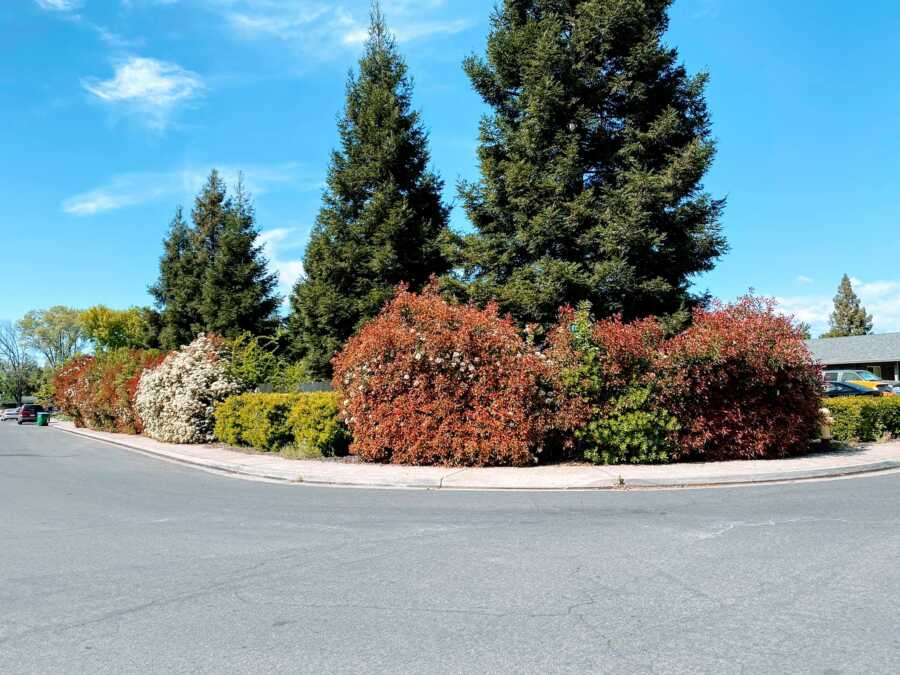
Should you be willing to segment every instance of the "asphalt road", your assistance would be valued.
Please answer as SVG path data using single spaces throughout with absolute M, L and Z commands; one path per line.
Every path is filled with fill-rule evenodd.
M 479 493 L 332 489 L 245 482 L 162 462 L 55 430 L 3 423 L 0 436 L 0 673 L 446 672 L 900 673 L 900 474 L 793 485 L 666 492 L 564 493 Z

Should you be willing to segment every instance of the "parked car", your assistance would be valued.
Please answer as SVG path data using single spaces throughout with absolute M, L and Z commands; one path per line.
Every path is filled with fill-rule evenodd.
M 890 394 L 895 393 L 894 388 L 898 383 L 884 380 L 866 370 L 826 370 L 823 374 L 826 382 L 833 382 L 854 384 L 860 386 L 870 389 L 875 389 Z
M 42 406 L 34 404 L 26 404 L 21 407 L 18 414 L 17 423 L 20 425 L 26 422 L 37 422 L 37 414 L 40 412 L 44 412 L 44 408 Z
M 3 410 L 2 414 L 0 414 L 0 421 L 17 420 L 18 418 L 20 408 L 11 408 Z
M 825 397 L 860 396 L 878 397 L 885 395 L 881 391 L 850 382 L 826 382 L 824 394 Z

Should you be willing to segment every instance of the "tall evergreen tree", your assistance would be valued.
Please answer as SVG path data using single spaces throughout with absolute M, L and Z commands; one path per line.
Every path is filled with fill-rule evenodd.
M 427 138 L 418 113 L 411 108 L 412 86 L 403 61 L 377 4 L 373 8 L 368 41 L 356 75 L 350 75 L 346 93 L 346 111 L 339 122 L 340 150 L 333 152 L 323 203 L 304 258 L 305 275 L 296 286 L 291 297 L 292 312 L 290 325 L 298 354 L 303 357 L 311 374 L 328 376 L 332 356 L 363 322 L 376 315 L 397 284 L 404 281 L 416 290 L 425 284 L 432 274 L 442 274 L 450 268 L 443 248 L 448 238 L 447 211 L 441 200 L 442 181 L 429 169 Z
M 186 224 L 179 207 L 163 247 L 159 280 L 150 289 L 160 311 L 158 319 L 159 341 L 164 348 L 175 348 L 188 343 L 200 332 L 211 332 L 231 336 L 247 332 L 259 335 L 272 333 L 278 325 L 277 308 L 281 300 L 275 292 L 276 276 L 267 272 L 267 264 L 259 244 L 253 208 L 239 181 L 235 200 L 229 199 L 226 188 L 217 171 L 213 170 L 196 200 L 192 214 L 193 228 Z
M 216 232 L 212 258 L 204 272 L 201 311 L 205 330 L 229 337 L 247 332 L 257 335 L 271 335 L 280 323 L 276 312 L 282 299 L 277 295 L 277 275 L 268 271 L 267 263 L 258 240 L 259 233 L 256 227 L 254 210 L 239 178 L 234 199 L 227 204 L 220 230 Z
M 866 335 L 871 333 L 873 325 L 872 315 L 867 314 L 866 309 L 862 306 L 859 298 L 853 289 L 851 281 L 848 275 L 844 274 L 840 283 L 837 294 L 834 298 L 834 309 L 830 318 L 830 330 L 821 336 L 825 338 Z
M 231 209 L 231 202 L 227 196 L 227 189 L 217 170 L 213 169 L 201 191 L 195 199 L 194 207 L 191 214 L 194 225 L 194 236 L 196 243 L 198 262 L 197 274 L 201 283 L 205 271 L 215 257 L 219 242 L 225 227 L 226 217 Z
M 194 233 L 184 220 L 181 207 L 178 207 L 171 223 L 168 235 L 164 243 L 164 252 L 160 262 L 160 272 L 158 280 L 149 290 L 159 310 L 159 342 L 162 347 L 172 349 L 188 343 L 196 336 L 199 313 L 199 283 L 196 247 Z
M 481 124 L 479 156 L 482 178 L 478 183 L 461 185 L 461 195 L 476 232 L 467 238 L 462 261 L 470 295 L 481 301 L 494 297 L 520 321 L 552 324 L 560 305 L 590 301 L 597 315 L 622 313 L 626 319 L 647 315 L 681 315 L 697 300 L 688 290 L 692 276 L 710 268 L 727 247 L 718 222 L 725 202 L 704 192 L 701 182 L 716 153 L 704 96 L 707 74 L 688 76 L 675 51 L 663 43 L 671 0 L 504 0 L 493 16 L 486 58 L 467 58 L 464 67 L 478 93 L 493 111 Z

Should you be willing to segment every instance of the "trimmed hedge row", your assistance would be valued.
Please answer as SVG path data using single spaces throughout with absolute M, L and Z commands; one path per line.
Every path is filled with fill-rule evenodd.
M 823 404 L 831 413 L 834 423 L 832 429 L 833 437 L 840 441 L 857 441 L 868 442 L 880 440 L 886 436 L 900 437 L 900 397 L 839 397 L 826 400 Z
M 340 408 L 338 395 L 335 391 L 291 394 L 269 394 L 251 393 L 230 397 L 216 406 L 214 413 L 215 423 L 214 434 L 217 439 L 230 445 L 253 448 L 265 452 L 278 452 L 289 457 L 335 456 L 346 454 L 350 440 L 349 435 L 340 420 Z

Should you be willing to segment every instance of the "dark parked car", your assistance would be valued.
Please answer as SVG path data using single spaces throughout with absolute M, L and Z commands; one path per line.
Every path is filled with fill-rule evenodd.
M 37 422 L 37 413 L 44 412 L 44 408 L 42 406 L 34 404 L 26 404 L 21 407 L 18 417 L 18 424 L 20 425 L 26 422 Z
M 875 397 L 882 396 L 883 392 L 869 388 L 850 382 L 826 382 L 824 396 L 829 397 L 856 396 L 866 396 Z

